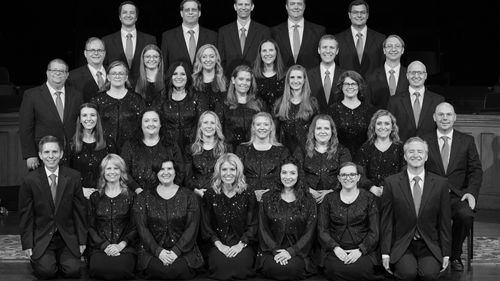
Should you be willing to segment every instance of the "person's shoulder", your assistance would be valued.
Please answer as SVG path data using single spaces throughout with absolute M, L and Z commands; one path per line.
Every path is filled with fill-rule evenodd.
M 315 23 L 312 22 L 307 20 L 304 20 L 304 26 L 307 27 L 308 27 L 313 30 L 321 32 L 325 31 L 325 27 L 322 25 Z
M 368 33 L 375 38 L 379 40 L 385 40 L 386 36 L 384 34 L 370 28 L 368 28 L 367 30 L 367 34 Z
M 59 169 L 60 169 L 60 173 L 67 176 L 71 177 L 78 178 L 79 181 L 80 179 L 80 172 L 71 168 L 64 166 L 60 166 Z
M 269 29 L 269 27 L 268 26 L 253 20 L 252 20 L 250 24 L 252 26 L 256 28 L 256 29 L 263 30 Z
M 219 26 L 218 33 L 219 35 L 224 34 L 228 32 L 229 32 L 230 29 L 236 25 L 236 21 L 233 21 L 231 22 L 220 27 Z
M 426 170 L 425 175 L 429 180 L 434 181 L 441 185 L 448 185 L 448 179 L 442 176 L 436 174 Z
M 407 173 L 407 171 L 406 169 L 400 172 L 389 176 L 385 178 L 385 182 L 387 183 L 391 183 L 393 184 L 398 182 L 402 180 L 402 177 L 404 177 L 404 173 Z
M 272 27 L 271 28 L 272 31 L 278 31 L 287 30 L 287 25 L 288 25 L 287 21 L 285 21 L 283 22 L 278 24 Z
M 200 24 L 200 33 L 204 33 L 210 36 L 216 36 L 217 34 L 217 32 L 210 29 L 202 26 Z
M 121 36 L 120 31 L 119 29 L 117 32 L 114 32 L 106 35 L 102 37 L 103 42 L 104 41 L 108 41 L 113 40 L 111 39 L 117 36 L 119 37 Z
M 351 32 L 350 27 L 336 34 L 335 33 L 335 37 L 338 39 L 336 40 L 342 40 L 346 37 L 351 35 Z
M 140 31 L 137 31 L 138 36 L 143 36 L 145 38 L 150 39 L 154 38 L 155 39 L 156 37 L 154 35 Z

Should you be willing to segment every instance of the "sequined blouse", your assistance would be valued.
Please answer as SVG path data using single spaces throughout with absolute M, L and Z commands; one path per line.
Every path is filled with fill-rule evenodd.
M 89 245 L 92 251 L 102 252 L 109 244 L 117 244 L 124 241 L 128 244 L 122 251 L 135 253 L 135 249 L 137 237 L 137 233 L 135 224 L 132 218 L 132 212 L 135 196 L 135 192 L 129 191 L 130 192 L 120 194 L 113 198 L 109 197 L 105 194 L 100 194 L 99 192 L 95 192 L 90 196 L 88 213 L 89 221 Z
M 253 115 L 260 112 L 256 110 L 248 107 L 247 104 L 239 104 L 236 108 L 232 109 L 227 105 L 225 103 L 222 110 L 216 110 L 223 114 L 218 117 L 220 117 L 223 128 L 224 135 L 228 144 L 231 146 L 233 151 L 235 151 L 238 145 L 242 143 L 250 140 L 251 134 L 251 127 L 252 123 Z M 263 104 L 260 100 L 259 102 Z
M 384 179 L 389 176 L 401 172 L 406 165 L 404 158 L 403 144 L 399 143 L 392 143 L 386 151 L 382 152 L 373 144 L 365 142 L 360 149 L 356 159 L 356 163 L 364 167 L 365 173 L 368 181 L 362 187 L 369 189 L 374 185 L 379 186 L 383 185 Z
M 257 96 L 262 99 L 268 108 L 272 108 L 277 99 L 283 95 L 284 89 L 284 77 L 280 79 L 277 78 L 277 75 L 271 76 L 273 77 L 256 78 L 257 90 Z
M 170 250 L 176 253 L 177 257 L 185 259 L 189 267 L 194 268 L 198 268 L 202 266 L 204 262 L 201 254 L 196 243 L 200 221 L 200 211 L 199 200 L 193 192 L 180 186 L 175 195 L 168 200 L 161 197 L 155 189 L 146 190 L 138 195 L 133 209 L 140 241 L 138 249 L 139 255 L 137 265 L 138 269 L 142 270 L 146 268 L 153 257 L 158 258 L 163 249 Z
M 164 98 L 162 94 L 162 90 L 157 90 L 155 87 L 155 83 L 153 82 L 147 82 L 146 90 L 145 92 L 145 96 L 143 97 L 145 104 L 146 107 L 150 108 L 152 107 L 158 110 L 160 109 Z
M 139 94 L 129 90 L 122 99 L 116 99 L 110 96 L 105 92 L 100 93 L 92 98 L 90 101 L 97 105 L 100 115 L 105 136 L 109 139 L 113 140 L 119 152 L 125 142 L 132 137 L 141 117 L 140 115 L 145 106 L 143 99 Z
M 275 189 L 278 185 L 280 180 L 279 177 L 281 162 L 289 156 L 289 150 L 284 146 L 278 146 L 274 145 L 268 150 L 262 151 L 256 150 L 253 144 L 248 145 L 242 144 L 237 147 L 236 153 L 241 160 L 245 168 L 244 171 L 246 181 L 250 190 Z
M 203 85 L 201 90 L 196 90 L 196 93 L 201 96 L 204 96 L 206 100 L 208 103 L 208 109 L 212 111 L 215 111 L 219 116 L 220 118 L 220 113 L 216 111 L 218 110 L 216 109 L 221 109 L 223 105 L 226 98 L 227 94 L 226 92 L 216 92 L 213 90 L 212 83 L 205 83 L 201 84 Z
M 100 165 L 102 160 L 107 154 L 112 153 L 116 153 L 116 149 L 114 144 L 112 140 L 107 140 L 106 145 L 103 149 L 96 151 L 95 148 L 96 142 L 90 143 L 82 142 L 82 148 L 80 152 L 76 153 L 73 148 L 74 146 L 73 141 L 71 144 L 72 149 L 69 157 L 70 167 L 80 172 L 81 178 L 82 187 L 87 188 L 96 188 L 97 182 L 99 178 L 100 174 Z
M 187 177 L 186 186 L 191 189 L 209 189 L 211 181 L 214 171 L 214 167 L 218 157 L 214 156 L 213 149 L 207 150 L 203 149 L 201 153 L 194 156 L 189 146 L 185 155 L 186 157 L 186 164 L 188 173 Z M 230 152 L 230 148 L 226 145 L 225 152 Z
M 216 194 L 212 187 L 203 195 L 203 201 L 202 234 L 205 240 L 209 240 L 213 243 L 220 240 L 224 245 L 233 246 L 241 241 L 247 244 L 256 241 L 257 237 L 258 221 L 258 213 L 256 197 L 253 192 L 246 190 L 241 193 L 237 193 L 231 198 L 227 197 L 222 190 L 220 194 Z
M 351 155 L 348 149 L 339 143 L 336 153 L 328 160 L 328 152 L 320 153 L 314 149 L 312 156 L 308 156 L 305 149 L 297 149 L 294 153 L 295 158 L 299 160 L 300 165 L 304 173 L 304 182 L 307 188 L 311 188 L 317 190 L 327 190 L 340 188 L 340 184 L 337 177 L 342 163 L 349 161 L 351 161 Z

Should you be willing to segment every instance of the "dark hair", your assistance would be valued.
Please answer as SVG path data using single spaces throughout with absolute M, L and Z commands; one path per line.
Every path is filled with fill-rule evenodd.
M 369 13 L 369 6 L 367 2 L 363 0 L 355 0 L 350 3 L 348 8 L 348 12 L 351 12 L 352 7 L 355 6 L 364 5 L 366 8 L 367 13 Z
M 95 41 L 99 41 L 103 46 L 103 49 L 106 50 L 104 42 L 99 38 L 97 37 L 91 37 L 87 39 L 85 45 L 85 50 L 86 50 L 89 44 Z
M 167 157 L 160 158 L 153 162 L 152 166 L 152 170 L 156 176 L 158 173 L 162 168 L 163 163 L 167 162 L 171 162 L 173 165 L 176 174 L 181 172 L 178 165 L 173 158 L 171 158 L 167 156 Z
M 180 10 L 181 12 L 184 8 L 184 4 L 188 2 L 195 2 L 197 4 L 199 12 L 200 10 L 201 12 L 201 2 L 198 0 L 182 0 L 180 4 Z
M 58 144 L 60 151 L 63 151 L 63 146 L 59 139 L 57 137 L 48 135 L 41 138 L 38 144 L 39 152 L 42 152 L 43 148 L 43 145 L 47 143 L 54 143 Z
M 143 49 L 141 53 L 140 60 L 140 65 L 139 70 L 140 74 L 138 78 L 136 83 L 135 92 L 141 95 L 146 100 L 146 95 L 148 84 L 145 64 L 144 63 L 144 55 L 147 51 L 152 50 L 156 51 L 159 55 L 159 59 L 157 72 L 154 83 L 154 88 L 156 92 L 159 92 L 162 100 L 165 94 L 164 61 L 162 52 L 159 47 L 153 44 L 147 44 Z
M 341 163 L 341 164 L 339 168 L 339 173 L 341 169 L 348 166 L 352 166 L 356 168 L 356 173 L 358 173 L 358 175 L 361 171 L 361 167 L 355 163 L 350 161 L 348 161 Z
M 292 164 L 292 165 L 296 166 L 298 175 L 298 178 L 294 188 L 295 195 L 298 201 L 299 201 L 303 200 L 306 195 L 308 194 L 308 190 L 307 186 L 303 183 L 303 173 L 300 164 L 299 160 L 295 158 L 295 157 L 291 155 L 287 157 L 280 161 L 280 166 L 278 174 L 278 178 L 279 186 L 278 184 L 279 191 L 280 193 L 283 189 L 283 184 L 281 181 L 281 170 L 284 165 Z
M 266 77 L 263 74 L 265 65 L 262 61 L 261 53 L 262 45 L 268 42 L 273 44 L 276 51 L 276 58 L 273 64 L 274 71 L 276 72 L 276 76 L 278 80 L 283 78 L 286 73 L 285 68 L 281 55 L 279 46 L 274 39 L 268 38 L 270 39 L 265 39 L 260 42 L 258 49 L 257 55 L 254 62 L 253 67 L 253 71 L 256 78 L 261 79 Z
M 144 109 L 140 114 L 138 120 L 138 122 L 135 128 L 135 131 L 131 139 L 132 142 L 133 140 L 136 144 L 143 145 L 144 133 L 143 135 L 142 126 L 142 120 L 145 113 L 150 112 L 154 112 L 158 115 L 160 123 L 160 125 L 164 124 L 164 120 L 160 111 L 157 106 L 153 105 Z M 166 126 L 161 126 L 159 131 L 160 141 L 164 141 L 166 138 L 164 138 L 165 134 Z
M 128 78 L 129 73 L 129 69 L 127 64 L 120 60 L 116 60 L 112 62 L 111 62 L 108 67 L 106 71 L 107 71 L 107 75 L 110 75 L 110 70 L 115 67 L 120 66 L 121 66 L 124 68 L 127 75 L 127 79 L 125 82 L 125 86 L 126 88 L 130 88 L 131 86 L 131 84 Z M 108 78 L 106 81 L 102 89 L 103 89 L 106 91 L 110 89 L 111 85 L 111 84 Z
M 254 110 L 259 112 L 262 110 L 263 106 L 259 99 L 256 98 L 257 87 L 254 75 L 251 68 L 246 65 L 239 65 L 232 71 L 231 78 L 236 79 L 240 72 L 248 72 L 251 77 L 251 84 L 247 93 L 247 104 L 246 102 L 247 107 Z M 225 102 L 229 107 L 231 109 L 236 109 L 238 106 L 237 96 L 234 83 L 231 81 L 228 89 L 226 98 Z
M 339 77 L 337 85 L 336 85 L 338 90 L 344 95 L 343 91 L 342 90 L 344 81 L 346 78 L 350 78 L 355 81 L 358 85 L 358 92 L 357 96 L 359 100 L 363 100 L 364 96 L 364 92 L 366 88 L 366 86 L 365 82 L 363 78 L 359 73 L 355 71 L 350 70 L 342 73 Z
M 135 7 L 136 12 L 136 16 L 138 19 L 139 13 L 139 9 L 136 4 L 132 1 L 126 1 L 122 2 L 119 6 L 118 11 L 119 9 L 119 15 L 121 15 L 121 12 L 124 5 L 131 5 Z
M 327 156 L 327 160 L 330 160 L 336 154 L 338 147 L 339 143 L 338 139 L 338 135 L 335 124 L 331 116 L 326 114 L 319 114 L 314 117 L 309 126 L 309 131 L 308 129 L 306 144 L 305 149 L 308 157 L 312 158 L 315 150 L 316 145 L 315 134 L 315 128 L 318 120 L 325 120 L 330 123 L 331 131 L 331 137 L 328 143 Z
M 82 148 L 83 138 L 83 127 L 81 123 L 80 115 L 83 108 L 91 108 L 95 110 L 97 118 L 95 127 L 92 132 L 96 141 L 94 151 L 98 151 L 106 147 L 106 143 L 102 126 L 102 124 L 98 108 L 94 103 L 83 103 L 80 107 L 78 112 L 78 116 L 76 122 L 76 128 L 75 133 L 73 137 L 73 146 L 71 147 L 72 151 L 77 153 L 81 152 Z
M 173 63 L 172 63 L 167 71 L 166 75 L 167 93 L 167 99 L 170 100 L 172 99 L 172 93 L 174 89 L 174 86 L 172 82 L 172 77 L 177 67 L 183 67 L 186 75 L 186 81 L 185 90 L 188 98 L 191 98 L 193 94 L 192 91 L 193 80 L 192 77 L 191 69 L 187 64 L 186 62 L 181 61 L 177 61 Z

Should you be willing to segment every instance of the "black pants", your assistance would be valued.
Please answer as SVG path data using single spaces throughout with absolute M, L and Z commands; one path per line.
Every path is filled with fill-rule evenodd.
M 361 280 L 371 281 L 372 280 L 381 280 L 374 274 L 374 264 L 370 256 L 363 255 L 355 262 L 350 264 L 346 264 L 342 261 L 333 253 L 331 253 L 325 258 L 324 265 L 325 268 L 324 271 L 325 276 L 330 280 L 354 281 Z
M 53 279 L 57 277 L 59 272 L 64 278 L 80 278 L 80 257 L 74 256 L 58 232 L 55 233 L 44 254 L 37 259 L 32 259 L 31 262 L 35 275 L 40 279 Z
M 209 250 L 207 262 L 208 261 L 210 274 L 210 278 L 218 280 L 240 280 L 247 279 L 255 275 L 253 268 L 255 257 L 255 252 L 251 247 L 247 247 L 242 250 L 239 254 L 232 258 L 228 258 L 215 247 L 213 247 Z
M 412 240 L 408 248 L 401 258 L 394 264 L 394 275 L 396 280 L 412 281 L 419 277 L 421 281 L 429 281 L 437 280 L 439 276 L 442 261 L 438 261 L 432 254 L 423 240 Z
M 134 270 L 136 263 L 136 255 L 129 253 L 122 253 L 118 256 L 109 256 L 102 251 L 100 252 L 95 252 L 90 255 L 89 270 L 89 275 L 93 278 L 107 280 L 126 280 L 135 279 Z
M 461 201 L 460 202 L 461 198 L 454 194 L 450 194 L 450 198 L 452 221 L 452 244 L 450 260 L 459 259 L 462 253 L 462 246 L 472 226 L 474 214 L 467 201 Z
M 195 277 L 195 271 L 189 267 L 186 261 L 183 257 L 180 257 L 175 260 L 173 264 L 167 266 L 162 263 L 159 258 L 153 257 L 146 268 L 145 273 L 147 279 L 162 280 L 182 280 L 191 279 Z
M 263 265 L 261 269 L 261 273 L 266 277 L 271 279 L 280 280 L 300 280 L 305 279 L 307 274 L 305 267 L 305 263 L 302 257 L 296 256 L 292 257 L 285 266 L 275 262 L 273 255 L 268 254 L 264 254 L 262 258 L 263 260 Z

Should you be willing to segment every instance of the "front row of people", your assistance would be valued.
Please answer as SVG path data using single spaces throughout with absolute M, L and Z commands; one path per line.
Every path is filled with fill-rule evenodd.
M 300 280 L 316 273 L 316 264 L 311 253 L 317 238 L 321 245 L 321 264 L 327 278 L 333 280 L 375 280 L 379 278 L 374 269 L 382 256 L 382 265 L 399 280 L 414 280 L 418 275 L 426 280 L 436 280 L 440 272 L 448 266 L 451 246 L 451 218 L 447 180 L 424 170 L 428 154 L 428 143 L 417 137 L 411 138 L 404 144 L 404 155 L 408 169 L 386 178 L 379 217 L 378 198 L 366 190 L 358 188 L 360 173 L 356 164 L 348 162 L 341 164 L 338 179 L 342 187 L 326 194 L 319 206 L 304 184 L 300 164 L 292 156 L 281 160 L 278 185 L 262 195 L 262 202 L 258 204 L 253 190 L 248 189 L 243 171 L 243 162 L 233 153 L 224 153 L 216 162 L 211 183 L 201 200 L 194 192 L 176 183 L 175 179 L 179 169 L 174 158 L 166 156 L 154 162 L 152 168 L 157 178 L 156 188 L 147 189 L 137 195 L 127 185 L 129 181 L 125 161 L 117 154 L 109 154 L 102 160 L 97 189 L 86 203 L 82 190 L 79 173 L 58 164 L 64 154 L 57 138 L 49 136 L 40 139 L 39 156 L 45 165 L 27 175 L 21 186 L 19 196 L 21 237 L 23 248 L 30 257 L 35 274 L 42 279 L 54 278 L 60 273 L 67 278 L 79 276 L 80 256 L 88 244 L 89 272 L 94 278 L 123 280 L 134 278 L 134 267 L 147 278 L 176 280 L 193 278 L 207 261 L 211 278 L 222 280 L 246 279 L 255 275 L 255 269 L 265 277 L 280 280 Z M 207 244 L 207 252 L 201 253 L 197 239 L 199 230 Z

